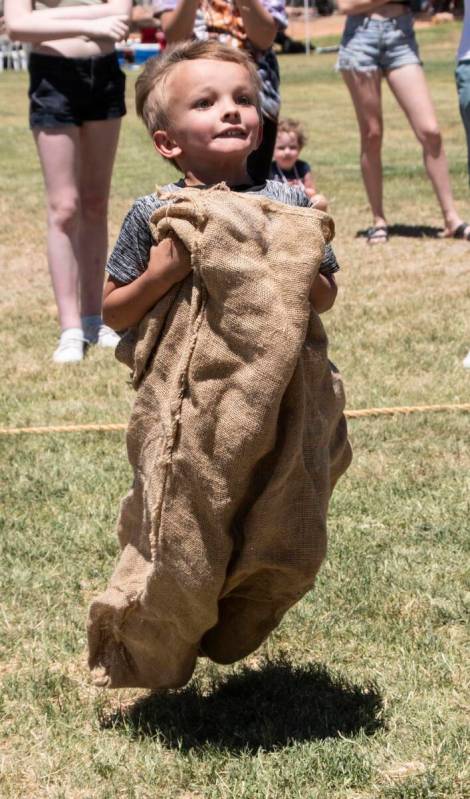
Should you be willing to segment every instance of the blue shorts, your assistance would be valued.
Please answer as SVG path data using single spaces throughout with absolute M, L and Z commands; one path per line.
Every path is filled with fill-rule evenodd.
M 468 167 L 469 181 L 470 183 L 470 60 L 459 61 L 456 71 L 456 81 L 459 99 L 459 103 L 460 111 L 465 130 L 467 143 Z
M 29 88 L 30 108 L 30 128 L 54 129 L 66 125 L 81 126 L 84 122 L 97 121 L 122 117 L 126 112 L 124 97 L 126 79 L 118 64 L 116 53 L 89 58 L 72 58 L 40 54 L 32 52 L 29 61 L 30 84 Z
M 338 70 L 365 72 L 371 72 L 377 70 L 387 71 L 411 64 L 421 65 L 418 48 L 413 27 L 413 17 L 411 13 L 406 13 L 400 16 L 382 19 L 374 19 L 366 15 L 358 15 L 348 16 L 340 47 L 337 65 Z

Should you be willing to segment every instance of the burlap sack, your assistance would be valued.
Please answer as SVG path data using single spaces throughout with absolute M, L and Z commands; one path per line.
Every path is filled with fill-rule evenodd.
M 319 316 L 312 311 L 307 296 L 333 229 L 329 217 L 313 210 L 283 205 L 260 196 L 240 195 L 221 188 L 206 191 L 186 189 L 174 194 L 171 204 L 156 211 L 151 226 L 156 241 L 170 234 L 178 236 L 191 253 L 193 272 L 162 299 L 140 325 L 133 353 L 134 384 L 138 390 L 127 436 L 129 458 L 135 473 L 133 488 L 122 504 L 118 528 L 122 554 L 107 590 L 91 604 L 88 623 L 89 661 L 97 685 L 161 688 L 183 686 L 191 676 L 199 653 L 219 663 L 232 663 L 255 650 L 293 604 L 310 589 L 325 553 L 327 508 L 332 486 L 351 460 L 343 411 L 344 401 L 339 377 L 333 378 L 327 358 L 327 339 Z

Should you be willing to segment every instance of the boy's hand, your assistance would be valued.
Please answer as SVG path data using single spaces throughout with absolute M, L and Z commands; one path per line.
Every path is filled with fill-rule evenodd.
M 173 285 L 183 280 L 191 271 L 191 261 L 189 252 L 178 238 L 167 237 L 156 246 L 151 247 L 148 267 L 139 277 L 127 284 L 121 284 L 109 277 L 104 289 L 103 318 L 109 326 L 116 330 L 120 331 L 138 324 L 149 310 L 170 290 Z
M 151 247 L 147 273 L 147 277 L 150 281 L 154 280 L 159 282 L 163 279 L 172 285 L 183 280 L 190 272 L 192 268 L 190 254 L 179 238 L 168 237 L 163 240 L 157 245 Z

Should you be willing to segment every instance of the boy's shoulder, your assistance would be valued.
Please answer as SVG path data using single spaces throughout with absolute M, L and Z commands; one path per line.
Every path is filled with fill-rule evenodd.
M 296 162 L 295 167 L 300 178 L 304 178 L 306 174 L 311 171 L 311 168 L 309 163 L 299 158 Z
M 278 180 L 267 180 L 265 188 L 262 193 L 271 198 L 280 202 L 291 205 L 303 207 L 307 207 L 311 204 L 302 186 L 291 185 Z
M 253 194 L 259 194 L 289 205 L 304 207 L 308 207 L 310 203 L 309 199 L 301 186 L 291 185 L 275 180 L 268 179 L 262 188 L 257 188 L 246 193 Z M 143 224 L 147 225 L 149 219 L 153 212 L 168 202 L 166 200 L 162 200 L 157 193 L 153 193 L 136 198 L 129 211 L 128 216 L 132 221 L 138 225 Z M 161 191 L 173 191 L 182 188 L 177 184 L 169 184 L 163 187 Z
M 132 216 L 145 218 L 148 222 L 149 215 L 166 203 L 161 199 L 157 193 L 152 193 L 150 194 L 141 196 L 134 200 L 129 212 Z M 172 183 L 167 186 L 162 187 L 162 190 L 170 190 L 174 187 Z

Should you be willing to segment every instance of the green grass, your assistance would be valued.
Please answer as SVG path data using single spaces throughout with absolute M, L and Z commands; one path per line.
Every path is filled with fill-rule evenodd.
M 335 492 L 331 507 L 329 553 L 314 590 L 287 617 L 258 653 L 235 667 L 223 669 L 202 661 L 187 689 L 158 696 L 141 691 L 100 692 L 91 686 L 87 674 L 84 624 L 89 600 L 105 587 L 117 553 L 114 526 L 119 500 L 129 488 L 130 474 L 121 433 L 0 438 L 2 465 L 0 665 L 1 798 L 109 799 L 469 799 L 468 690 L 470 681 L 467 662 L 469 487 L 468 415 L 451 413 L 350 421 L 355 461 Z M 469 378 L 460 361 L 470 345 L 468 268 L 470 252 L 466 243 L 396 234 L 385 248 L 370 250 L 356 234 L 370 223 L 357 164 L 357 135 L 353 110 L 340 79 L 333 71 L 334 55 L 288 56 L 282 60 L 284 112 L 303 119 L 310 135 L 305 157 L 314 164 L 320 189 L 330 196 L 337 229 L 336 250 L 342 265 L 340 296 L 333 311 L 325 316 L 332 357 L 343 370 L 350 407 L 468 401 Z M 45 256 L 42 182 L 26 121 L 26 76 L 4 73 L 0 78 L 2 124 L 0 251 L 3 269 L 0 424 L 10 426 L 95 421 L 125 421 L 132 399 L 125 370 L 106 353 L 93 351 L 81 366 L 62 371 L 49 363 L 56 336 L 56 319 Z M 418 147 L 389 95 L 385 92 L 386 199 L 393 224 L 437 228 L 441 219 L 423 170 Z M 420 34 L 422 50 L 444 134 L 458 203 L 464 217 L 470 214 L 463 131 L 460 123 L 452 74 L 458 26 L 435 27 Z M 141 125 L 131 112 L 125 121 L 114 178 L 111 207 L 112 240 L 131 201 L 174 174 L 155 157 Z M 127 81 L 131 108 L 134 74 Z

